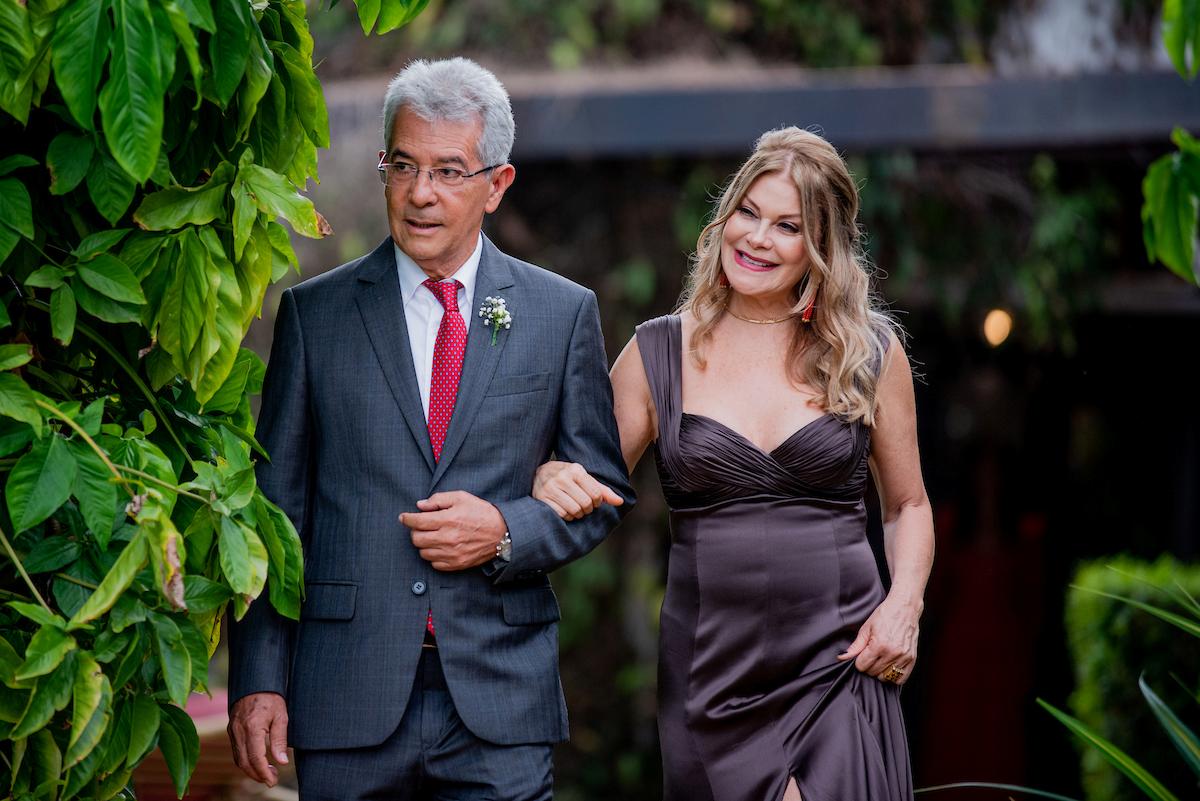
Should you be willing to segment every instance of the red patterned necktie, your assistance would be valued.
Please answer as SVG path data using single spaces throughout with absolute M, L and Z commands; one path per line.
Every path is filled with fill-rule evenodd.
M 435 340 L 429 397 L 428 428 L 435 461 L 439 460 L 454 407 L 460 379 L 467 338 L 467 329 L 457 304 L 457 293 L 461 285 L 458 281 L 437 282 L 430 278 L 422 284 L 432 292 L 445 309 Z
M 441 282 L 429 279 L 422 283 L 437 299 L 443 307 L 444 311 L 435 341 L 429 394 L 428 427 L 435 462 L 439 460 L 454 407 L 460 380 L 467 339 L 466 325 L 458 308 L 457 297 L 458 290 L 462 285 L 457 281 Z M 431 608 L 427 615 L 427 630 L 432 636 L 434 629 Z

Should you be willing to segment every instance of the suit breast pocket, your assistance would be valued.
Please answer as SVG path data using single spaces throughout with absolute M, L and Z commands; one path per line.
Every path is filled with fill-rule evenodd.
M 550 372 L 535 373 L 514 375 L 498 375 L 493 378 L 489 385 L 486 396 L 493 397 L 519 394 L 546 390 L 549 385 Z

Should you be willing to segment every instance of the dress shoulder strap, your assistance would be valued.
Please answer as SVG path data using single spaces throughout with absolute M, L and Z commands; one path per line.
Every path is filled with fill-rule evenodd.
M 660 440 L 664 433 L 678 430 L 678 420 L 681 410 L 681 321 L 678 315 L 665 315 L 644 322 L 636 327 L 636 337 L 651 394 L 657 413 Z

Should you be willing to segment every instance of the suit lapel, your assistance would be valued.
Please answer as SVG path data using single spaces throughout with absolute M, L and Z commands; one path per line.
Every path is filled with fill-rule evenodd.
M 465 441 L 484 397 L 508 339 L 507 332 L 502 330 L 492 345 L 492 330 L 479 316 L 474 316 L 470 325 L 461 379 L 454 409 L 441 455 L 434 472 L 432 486 L 436 485 Z M 487 296 L 501 296 L 501 291 L 513 286 L 511 271 L 497 248 L 485 236 L 473 297 L 474 308 L 461 310 L 465 314 L 474 315 Z M 505 296 L 515 324 L 520 312 L 513 305 L 513 298 Z
M 358 268 L 358 282 L 356 300 L 362 320 L 390 390 L 430 470 L 434 469 L 432 449 L 418 387 L 408 334 L 392 241 L 389 237 L 373 252 L 365 258 Z

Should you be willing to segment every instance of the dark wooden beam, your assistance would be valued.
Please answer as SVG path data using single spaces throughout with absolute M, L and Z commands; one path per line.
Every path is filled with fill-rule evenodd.
M 855 152 L 883 150 L 950 151 L 1165 145 L 1173 126 L 1200 130 L 1200 82 L 1187 83 L 1171 71 L 1054 76 L 1001 77 L 980 69 L 953 67 L 827 71 L 700 68 L 689 70 L 604 72 L 565 76 L 501 76 L 512 93 L 518 132 L 514 156 L 517 161 L 662 156 L 712 156 L 744 154 L 763 130 L 788 124 L 817 129 L 841 150 Z

